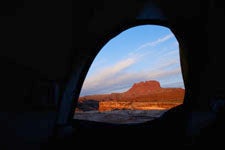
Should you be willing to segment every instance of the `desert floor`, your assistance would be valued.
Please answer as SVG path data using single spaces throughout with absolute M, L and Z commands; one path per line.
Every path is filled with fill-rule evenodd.
M 114 110 L 112 111 L 107 111 L 103 112 L 95 111 L 77 112 L 75 112 L 74 119 L 78 119 L 94 121 L 112 123 L 122 124 L 131 123 L 139 123 L 152 120 L 156 118 L 161 116 L 166 110 Z

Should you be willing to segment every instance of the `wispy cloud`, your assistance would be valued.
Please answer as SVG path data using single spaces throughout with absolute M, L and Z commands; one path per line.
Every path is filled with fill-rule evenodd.
M 184 83 L 179 81 L 174 82 L 164 83 L 164 87 L 177 87 L 184 88 Z
M 98 94 L 108 93 L 120 91 L 121 92 L 128 89 L 133 83 L 142 81 L 151 80 L 158 80 L 161 84 L 161 86 L 173 86 L 177 85 L 182 87 L 182 84 L 180 64 L 178 56 L 179 52 L 173 44 L 172 47 L 166 47 L 163 49 L 158 49 L 157 45 L 161 44 L 174 37 L 174 34 L 168 34 L 154 41 L 149 42 L 142 45 L 135 49 L 131 52 L 123 59 L 121 59 L 113 64 L 109 65 L 103 62 L 109 61 L 105 58 L 104 61 L 100 62 L 101 65 L 95 65 L 96 68 L 92 71 L 91 75 L 86 78 L 82 88 L 81 95 Z M 144 69 L 140 69 L 139 62 L 146 66 Z M 145 50 L 140 50 L 150 46 L 155 48 Z M 175 79 L 177 80 L 171 80 L 172 78 Z M 136 70 L 134 69 L 136 66 Z
M 136 50 L 139 50 L 145 48 L 149 46 L 155 46 L 164 42 L 172 38 L 173 37 L 175 36 L 171 33 L 172 34 L 169 34 L 165 36 L 154 41 L 149 42 L 142 45 L 137 48 Z
M 124 70 L 125 70 L 136 63 L 141 58 L 137 55 L 132 55 L 132 56 L 118 62 L 111 66 L 107 66 L 107 67 L 98 72 L 97 72 L 90 77 L 85 79 L 85 81 L 83 85 L 82 90 L 94 90 L 104 88 L 105 86 L 109 87 L 109 86 L 113 85 L 114 79 L 115 78 L 117 78 L 117 76 L 120 76 Z
M 105 58 L 100 58 L 102 59 L 95 60 L 95 64 L 94 62 L 91 67 L 97 68 L 98 67 L 103 65 L 107 63 L 107 59 Z
M 85 81 L 81 96 L 82 95 L 84 95 L 88 93 L 90 94 L 103 93 L 111 93 L 112 91 L 116 91 L 125 90 L 130 87 L 133 83 L 142 81 L 151 80 L 157 80 L 159 81 L 164 79 L 168 77 L 169 76 L 176 76 L 180 74 L 181 72 L 179 67 L 175 67 L 175 68 L 168 71 L 166 68 L 175 64 L 177 62 L 175 61 L 171 61 L 166 64 L 161 64 L 155 69 L 150 71 L 148 70 L 144 70 L 140 72 L 125 72 L 121 73 L 123 70 L 133 64 L 134 63 L 126 63 L 130 65 L 123 65 L 127 67 L 118 67 L 122 69 L 112 69 L 115 71 L 106 70 L 100 73 L 99 76 L 91 76 L 93 77 L 86 80 Z M 121 63 L 121 62 L 116 64 L 120 65 L 118 64 L 122 64 L 125 62 Z M 113 66 L 116 67 L 117 66 L 117 65 Z
M 164 54 L 164 58 L 165 56 L 174 55 L 172 56 L 176 55 L 175 56 L 178 55 L 179 55 L 179 50 L 170 50 L 170 51 Z
M 179 61 L 175 59 L 172 59 L 165 61 L 165 58 L 160 58 L 162 59 L 158 59 L 155 64 L 154 68 L 157 70 L 164 70 L 170 67 L 171 66 L 175 65 L 179 65 Z

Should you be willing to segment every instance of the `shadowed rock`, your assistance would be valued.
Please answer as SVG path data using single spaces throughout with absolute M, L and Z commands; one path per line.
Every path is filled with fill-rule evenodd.
M 99 106 L 99 105 L 98 101 L 94 100 L 85 100 L 87 101 L 78 102 L 77 107 L 77 111 L 85 111 L 98 110 Z

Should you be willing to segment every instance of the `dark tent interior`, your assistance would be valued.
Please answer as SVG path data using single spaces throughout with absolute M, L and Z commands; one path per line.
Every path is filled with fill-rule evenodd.
M 0 85 L 1 89 L 0 120 L 0 149 L 42 149 L 75 147 L 106 148 L 110 147 L 116 149 L 120 147 L 132 148 L 136 146 L 140 148 L 155 146 L 189 147 L 200 146 L 224 146 L 223 137 L 225 133 L 223 120 L 225 116 L 225 77 L 223 69 L 225 62 L 223 50 L 224 48 L 223 37 L 225 33 L 224 24 L 225 10 L 224 3 L 213 0 L 190 0 L 186 1 L 172 0 L 168 1 L 158 0 L 130 0 L 116 1 L 112 0 L 86 1 L 37 1 L 19 0 L 15 2 L 1 2 L 0 19 L 0 43 Z M 160 25 L 167 27 L 173 32 L 179 42 L 181 66 L 185 87 L 184 103 L 168 111 L 161 117 L 152 121 L 133 125 L 119 125 L 79 120 L 73 119 L 74 112 L 83 82 L 91 64 L 103 45 L 112 38 L 130 27 L 147 24 Z

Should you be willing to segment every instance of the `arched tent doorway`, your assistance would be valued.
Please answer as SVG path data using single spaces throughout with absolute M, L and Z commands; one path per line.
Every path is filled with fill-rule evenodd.
M 174 35 L 169 28 L 157 25 L 142 25 L 138 26 L 132 27 L 122 32 L 107 42 L 102 48 L 94 60 L 88 72 L 82 87 L 74 118 L 77 119 L 85 119 L 95 121 L 117 123 L 131 123 L 147 121 L 158 117 L 171 108 L 183 103 L 184 93 L 184 85 L 181 71 L 179 49 L 179 45 Z

